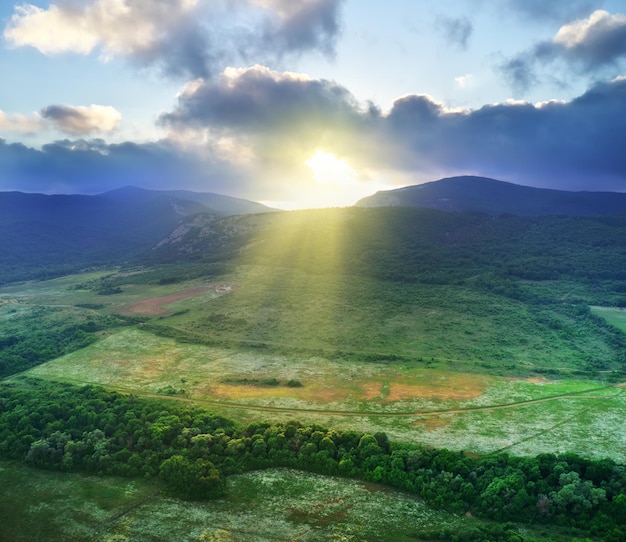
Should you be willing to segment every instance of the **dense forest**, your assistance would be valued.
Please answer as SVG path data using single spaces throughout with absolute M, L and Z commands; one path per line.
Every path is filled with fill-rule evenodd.
M 304 425 L 296 421 L 283 424 L 257 422 L 243 426 L 199 408 L 143 399 L 88 386 L 82 388 L 23 379 L 21 385 L 4 383 L 0 389 L 0 457 L 46 469 L 161 478 L 165 491 L 184 499 L 210 499 L 223 495 L 225 476 L 255 469 L 287 467 L 381 483 L 421 496 L 429 505 L 461 514 L 466 513 L 499 521 L 488 534 L 482 527 L 465 533 L 433 532 L 427 536 L 449 540 L 522 540 L 507 528 L 507 522 L 550 523 L 569 529 L 572 534 L 602 536 L 605 541 L 622 541 L 626 535 L 626 468 L 608 459 L 588 460 L 571 453 L 559 455 L 549 454 L 521 458 L 502 454 L 474 457 L 458 452 L 390 442 L 384 433 L 369 434 Z

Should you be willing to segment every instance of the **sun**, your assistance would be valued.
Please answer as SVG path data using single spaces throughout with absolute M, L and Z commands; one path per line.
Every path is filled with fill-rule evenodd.
M 310 176 L 306 176 L 298 183 L 294 183 L 290 199 L 282 200 L 265 200 L 261 202 L 273 208 L 288 210 L 334 207 L 344 207 L 353 205 L 360 199 L 382 188 L 381 184 L 371 179 L 371 171 L 367 169 L 357 171 L 346 159 L 326 150 L 318 149 L 302 163 L 310 172 Z
M 317 150 L 305 163 L 312 172 L 316 182 L 325 185 L 351 186 L 357 183 L 357 173 L 344 158 L 338 158 L 335 154 L 321 150 Z

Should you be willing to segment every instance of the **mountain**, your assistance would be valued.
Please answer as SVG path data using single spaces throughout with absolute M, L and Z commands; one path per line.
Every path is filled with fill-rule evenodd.
M 139 203 L 146 203 L 161 197 L 167 197 L 175 200 L 198 203 L 215 213 L 222 216 L 228 216 L 244 214 L 251 214 L 275 211 L 276 210 L 259 203 L 243 199 L 212 193 L 204 193 L 185 190 L 166 190 L 162 191 L 145 189 L 133 186 L 127 186 L 101 194 L 102 197 L 119 201 Z
M 15 192 L 0 192 L 0 282 L 6 282 L 55 275 L 94 265 L 115 265 L 130 257 L 149 249 L 177 229 L 185 218 L 198 216 L 205 225 L 222 217 L 245 213 L 267 212 L 271 209 L 255 202 L 208 193 L 204 194 L 181 190 L 155 191 L 134 187 L 125 187 L 96 196 L 78 195 L 50 195 Z
M 336 209 L 307 210 L 231 217 L 208 223 L 197 220 L 201 215 L 183 221 L 177 234 L 168 236 L 150 251 L 153 262 L 214 261 L 236 261 L 247 265 L 286 269 L 296 268 L 309 273 L 372 277 L 376 279 L 412 283 L 460 283 L 464 281 L 491 280 L 499 276 L 504 283 L 513 278 L 525 280 L 586 280 L 592 277 L 618 281 L 626 280 L 626 271 L 623 264 L 626 247 L 626 216 L 574 216 L 556 215 L 540 216 L 490 215 L 482 213 L 453 213 L 432 209 L 405 207 L 387 207 L 369 208 L 348 207 Z
M 396 206 L 429 208 L 455 212 L 482 212 L 492 215 L 509 214 L 527 216 L 556 215 L 585 216 L 594 216 L 626 214 L 626 193 L 598 192 L 575 192 L 528 187 L 492 179 L 472 176 L 460 176 L 447 178 L 419 185 L 405 187 L 398 189 L 378 192 L 357 202 L 356 207 L 373 207 Z

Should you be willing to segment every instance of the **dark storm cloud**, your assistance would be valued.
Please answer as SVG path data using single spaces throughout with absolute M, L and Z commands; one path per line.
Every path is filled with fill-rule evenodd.
M 258 67 L 233 72 L 220 82 L 197 82 L 180 95 L 178 108 L 161 119 L 171 130 L 173 139 L 147 144 L 108 144 L 101 140 L 62 140 L 38 150 L 0 140 L 0 185 L 4 188 L 30 191 L 95 193 L 128 184 L 157 188 L 177 186 L 265 200 L 299 178 L 294 176 L 316 149 L 325 149 L 347 160 L 357 170 L 369 170 L 369 178 L 384 171 L 411 183 L 457 174 L 477 174 L 533 186 L 578 190 L 605 190 L 626 191 L 626 155 L 623 151 L 623 135 L 626 131 L 626 77 L 596 85 L 573 101 L 536 104 L 517 102 L 487 105 L 478 109 L 449 110 L 426 95 L 410 95 L 397 99 L 388 113 L 359 102 L 345 89 L 331 82 L 314 80 L 291 74 L 280 74 Z
M 626 157 L 622 149 L 621 136 L 626 128 L 626 79 L 619 79 L 612 82 L 599 84 L 572 102 L 550 102 L 538 106 L 527 103 L 510 103 L 485 106 L 479 109 L 462 112 L 450 112 L 423 96 L 406 97 L 396 102 L 385 120 L 388 134 L 395 144 L 404 148 L 402 167 L 408 170 L 423 168 L 451 173 L 470 172 L 537 186 L 567 189 L 608 190 L 626 191 Z
M 197 80 L 187 85 L 179 97 L 177 109 L 160 117 L 160 124 L 174 127 L 209 127 L 213 129 L 242 130 L 249 132 L 266 132 L 282 128 L 292 131 L 299 126 L 325 123 L 328 127 L 353 121 L 360 116 L 359 104 L 348 90 L 334 82 L 309 78 L 300 74 L 275 72 L 262 66 L 255 66 L 245 69 L 228 69 L 218 81 Z
M 464 50 L 467 49 L 469 39 L 473 31 L 473 26 L 470 20 L 465 17 L 441 17 L 438 25 L 442 32 L 447 42 L 458 46 Z
M 46 54 L 73 52 L 83 54 L 99 51 L 102 57 L 124 57 L 141 66 L 159 66 L 166 75 L 209 78 L 229 64 L 256 58 L 280 58 L 313 50 L 317 50 L 329 55 L 333 53 L 339 29 L 340 7 L 345 0 L 233 0 L 226 2 L 208 2 L 201 0 L 128 0 L 121 9 L 119 0 L 87 0 L 81 3 L 58 0 L 45 9 L 28 4 L 18 6 L 4 30 L 4 39 L 14 47 L 31 46 Z
M 50 193 L 78 193 L 89 194 L 100 193 L 126 184 L 158 189 L 170 189 L 179 185 L 183 179 L 186 188 L 207 191 L 229 191 L 235 188 L 231 170 L 225 169 L 218 159 L 209 162 L 199 159 L 191 153 L 187 153 L 166 141 L 143 144 L 130 143 L 108 144 L 102 140 L 62 140 L 45 145 L 40 151 L 18 143 L 8 143 L 0 138 L 0 186 L 5 190 Z
M 580 74 L 590 74 L 605 73 L 610 69 L 618 68 L 626 56 L 626 14 L 613 14 L 598 9 L 585 19 L 576 20 L 562 26 L 553 39 L 538 43 L 528 51 L 504 62 L 500 67 L 501 73 L 514 90 L 520 93 L 527 91 L 538 79 L 538 73 L 543 66 L 554 66 L 556 62 L 564 65 L 567 71 L 573 71 Z

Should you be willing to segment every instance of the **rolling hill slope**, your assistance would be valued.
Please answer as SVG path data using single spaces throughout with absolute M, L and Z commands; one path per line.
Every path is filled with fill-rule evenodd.
M 626 194 L 606 192 L 575 192 L 536 188 L 518 185 L 488 178 L 469 176 L 461 176 L 442 179 L 437 181 L 380 192 L 357 201 L 356 206 L 363 207 L 398 206 L 421 207 L 457 212 L 481 212 L 493 215 L 507 214 L 533 216 L 550 215 L 565 215 L 588 216 L 626 214 Z
M 183 191 L 159 192 L 129 187 L 100 196 L 27 194 L 19 192 L 0 192 L 0 283 L 56 275 L 95 265 L 116 265 L 128 257 L 149 249 L 173 231 L 185 217 L 201 215 L 204 222 L 211 222 L 222 216 L 268 209 L 260 204 L 212 194 L 198 194 Z M 202 201 L 212 204 L 212 208 L 207 207 Z

